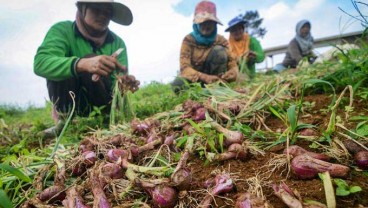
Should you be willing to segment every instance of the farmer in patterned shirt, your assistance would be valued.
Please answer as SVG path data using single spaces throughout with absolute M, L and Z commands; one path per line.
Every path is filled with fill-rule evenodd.
M 203 85 L 212 83 L 221 80 L 228 82 L 231 82 L 236 80 L 238 73 L 238 67 L 235 58 L 230 54 L 228 41 L 221 35 L 217 35 L 217 24 L 222 24 L 216 15 L 216 5 L 209 1 L 202 1 L 196 5 L 193 23 L 193 31 L 185 37 L 182 43 L 180 55 L 180 75 L 173 81 L 172 85 L 174 92 L 179 92 L 184 88 L 185 82 L 199 82 Z

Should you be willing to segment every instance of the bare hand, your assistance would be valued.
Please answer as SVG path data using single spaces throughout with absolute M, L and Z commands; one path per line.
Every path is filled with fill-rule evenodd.
M 202 81 L 206 84 L 209 84 L 217 81 L 221 79 L 219 77 L 214 75 L 210 75 L 202 73 L 199 78 Z
M 257 55 L 255 52 L 251 51 L 249 51 L 248 56 L 247 55 L 248 60 L 253 59 L 255 59 Z
M 118 70 L 125 71 L 127 70 L 125 66 L 123 66 L 118 62 L 116 58 L 110 56 L 102 55 L 98 55 L 100 56 L 96 56 L 88 58 L 81 58 L 77 65 L 77 72 L 86 72 L 103 76 L 108 76 L 112 71 L 116 69 Z
M 230 70 L 232 71 L 227 71 L 225 74 L 221 76 L 221 79 L 226 80 L 224 81 L 230 82 L 235 81 L 237 77 L 237 72 L 234 70 Z

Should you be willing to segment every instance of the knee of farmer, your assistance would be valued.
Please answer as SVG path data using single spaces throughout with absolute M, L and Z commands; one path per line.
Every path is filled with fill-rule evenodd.
M 213 48 L 210 52 L 207 58 L 207 62 L 208 61 L 212 63 L 221 65 L 222 64 L 227 64 L 228 60 L 228 55 L 225 47 L 224 47 L 220 45 L 217 45 L 213 47 Z

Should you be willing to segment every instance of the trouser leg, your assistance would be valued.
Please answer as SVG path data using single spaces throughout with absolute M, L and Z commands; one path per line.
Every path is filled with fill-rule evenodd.
M 47 86 L 49 94 L 50 99 L 56 107 L 56 110 L 61 113 L 67 113 L 72 109 L 73 101 L 69 93 L 71 91 L 75 94 L 76 110 L 77 114 L 83 116 L 88 115 L 91 111 L 93 106 L 97 106 L 99 107 L 105 105 L 109 107 L 105 110 L 109 110 L 110 103 L 112 94 L 111 91 L 111 83 L 110 79 L 102 76 L 98 82 L 93 82 L 91 78 L 91 74 L 87 73 L 81 73 L 78 78 L 71 78 L 66 80 L 58 81 L 47 80 Z

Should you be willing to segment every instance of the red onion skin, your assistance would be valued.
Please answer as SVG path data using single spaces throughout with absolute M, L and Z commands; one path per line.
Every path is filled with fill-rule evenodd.
M 309 128 L 304 128 L 306 129 L 303 129 L 298 133 L 302 136 L 315 136 L 316 134 L 314 130 Z
M 235 204 L 235 208 L 263 208 L 268 207 L 267 205 L 262 198 L 254 196 L 247 192 L 248 193 L 243 193 L 237 194 L 238 196 Z
M 233 188 L 233 183 L 232 179 L 231 179 L 229 174 L 223 174 L 221 175 L 217 175 L 215 178 L 215 186 L 212 191 L 213 196 L 214 195 L 218 195 L 218 194 L 230 192 Z
M 295 157 L 302 154 L 306 154 L 316 159 L 322 160 L 325 161 L 329 161 L 330 159 L 330 157 L 326 155 L 312 152 L 308 151 L 301 147 L 296 145 L 291 145 L 293 146 L 290 146 L 284 150 L 284 154 L 286 154 L 288 153 L 294 157 Z
M 178 200 L 178 192 L 173 188 L 169 186 L 163 185 L 156 185 L 149 182 L 141 181 L 139 181 L 139 185 L 148 193 L 149 193 L 152 199 L 154 207 L 165 208 L 174 208 Z
M 237 143 L 233 143 L 235 144 L 231 144 L 228 148 L 228 151 L 220 154 L 218 154 L 215 156 L 215 160 L 218 161 L 223 161 L 235 158 L 236 159 L 240 159 L 238 160 L 245 161 L 247 158 L 247 154 L 246 150 L 244 150 L 243 146 Z
M 107 154 L 107 160 L 110 162 L 114 162 L 119 161 L 117 160 L 121 157 L 125 157 L 129 154 L 128 153 L 126 150 L 120 149 L 110 149 Z
M 103 190 L 101 182 L 99 178 L 96 174 L 97 173 L 92 173 L 90 176 L 90 184 L 92 189 L 92 193 L 94 197 L 94 201 L 93 206 L 95 208 L 109 208 L 111 207 Z
M 213 199 L 213 196 L 232 191 L 233 187 L 234 187 L 232 179 L 231 179 L 229 174 L 220 174 L 215 177 L 215 185 L 211 191 L 211 193 L 210 195 L 206 195 L 199 205 L 199 207 L 205 208 L 210 207 Z
M 291 166 L 292 171 L 297 178 L 302 179 L 309 179 L 314 178 L 320 173 L 328 171 L 332 177 L 336 177 L 343 178 L 347 177 L 348 174 L 350 170 L 350 168 L 346 166 L 338 164 L 335 164 L 320 160 L 311 157 L 308 155 L 304 154 L 302 155 L 296 156 L 296 157 L 292 159 Z
M 164 144 L 170 146 L 174 143 L 174 141 L 175 137 L 173 133 L 172 135 L 167 136 L 164 141 Z
M 49 204 L 52 204 L 57 201 L 62 201 L 65 199 L 66 195 L 65 191 L 63 186 L 59 186 L 55 185 L 57 186 L 52 186 L 47 188 L 40 193 L 38 197 L 41 201 L 46 202 L 47 200 Z
M 206 110 L 204 107 L 199 108 L 197 109 L 192 117 L 192 120 L 197 122 L 200 121 L 205 120 L 205 116 Z
M 86 151 L 94 151 L 96 146 L 96 143 L 95 138 L 91 137 L 90 137 L 83 139 L 80 143 L 79 147 L 79 151 L 82 153 Z
M 83 161 L 83 162 L 86 166 L 87 168 L 93 166 L 96 161 L 97 161 L 97 157 L 95 152 L 91 151 L 86 151 L 85 153 L 84 151 L 82 155 L 84 160 Z
M 151 192 L 152 199 L 154 203 L 155 208 L 156 207 L 163 208 L 171 208 L 175 207 L 176 204 L 178 199 L 178 195 L 177 191 L 173 188 L 168 186 L 161 185 L 157 185 Z
M 179 190 L 185 190 L 189 189 L 192 183 L 192 174 L 189 168 L 182 168 L 172 174 L 171 176 L 171 180 Z
M 101 169 L 101 171 L 102 175 L 108 177 L 112 179 L 119 179 L 123 178 L 124 174 L 122 167 L 120 165 L 113 163 L 108 163 L 104 165 L 103 165 Z
M 82 198 L 77 192 L 75 187 L 71 187 L 67 192 L 67 196 L 65 200 L 62 203 L 64 207 L 69 208 L 90 208 L 89 206 L 84 204 L 84 200 Z
M 288 207 L 297 208 L 301 208 L 303 207 L 301 202 L 298 200 L 294 194 L 286 184 L 283 183 L 279 185 L 274 184 L 273 187 L 275 195 L 281 199 Z
M 251 201 L 248 199 L 246 199 L 242 201 L 237 200 L 235 206 L 235 208 L 252 208 Z
M 356 163 L 358 167 L 364 170 L 368 170 L 368 151 L 361 151 L 357 153 L 356 153 L 354 157 Z
M 223 134 L 225 138 L 224 141 L 224 146 L 228 146 L 235 143 L 241 144 L 242 143 L 244 139 L 244 135 L 241 132 L 237 131 L 232 131 L 227 129 L 223 127 L 219 124 L 215 122 L 210 122 L 211 126 L 219 132 Z
M 213 187 L 215 184 L 215 178 L 211 178 L 207 179 L 203 184 L 203 187 L 207 189 L 208 188 Z
M 363 147 L 359 145 L 355 142 L 349 139 L 347 139 L 343 141 L 343 143 L 346 148 L 350 153 L 355 155 L 357 153 L 361 151 L 368 151 L 363 148 Z

